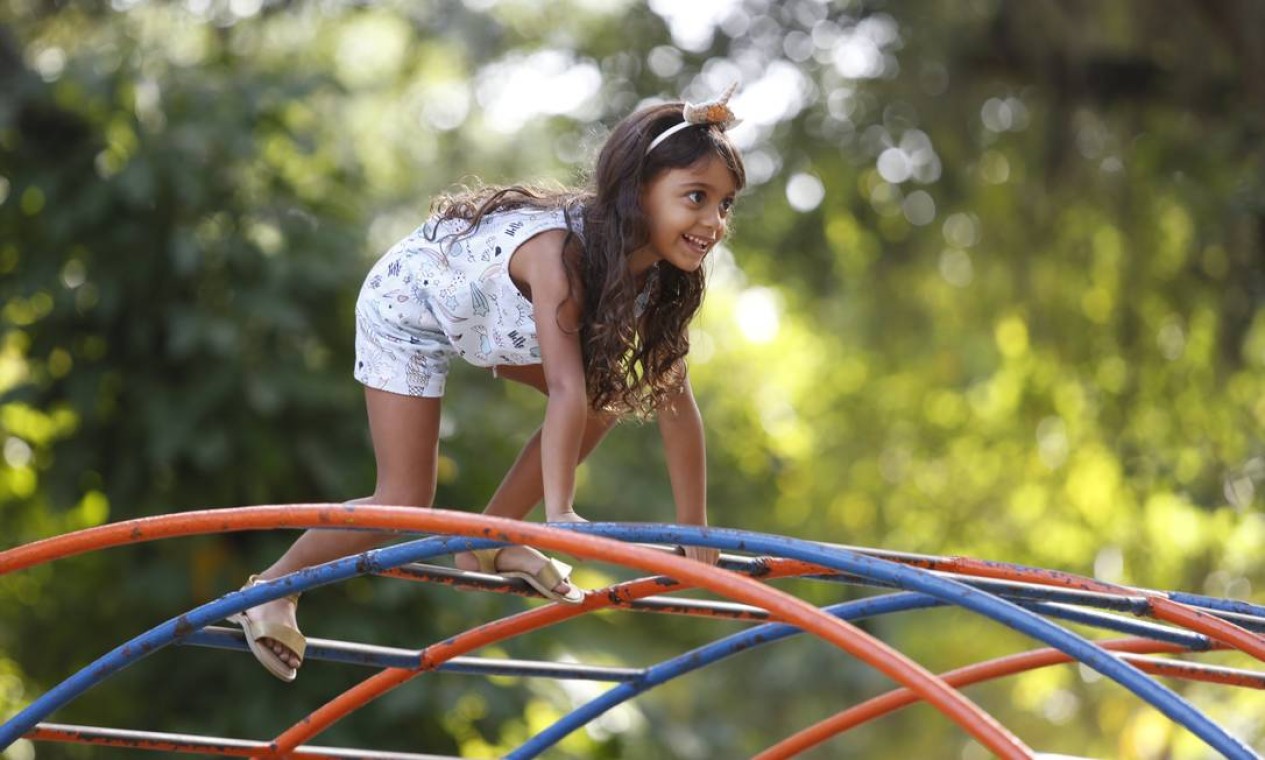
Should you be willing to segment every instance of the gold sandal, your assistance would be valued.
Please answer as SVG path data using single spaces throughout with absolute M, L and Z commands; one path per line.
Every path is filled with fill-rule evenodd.
M 573 584 L 569 578 L 572 567 L 555 559 L 548 558 L 544 566 L 534 574 L 524 571 L 511 570 L 501 571 L 496 568 L 496 560 L 500 552 L 509 547 L 499 547 L 471 551 L 478 561 L 480 572 L 499 575 L 504 577 L 522 579 L 538 592 L 550 600 L 568 604 L 581 604 L 585 598 L 585 592 Z M 559 584 L 566 582 L 571 588 L 564 595 L 554 590 Z
M 294 681 L 297 675 L 297 670 L 279 657 L 272 649 L 263 645 L 260 640 L 267 638 L 275 641 L 290 650 L 302 661 L 306 648 L 306 639 L 295 627 L 281 623 L 252 621 L 243 610 L 227 618 L 231 622 L 236 623 L 242 627 L 249 649 L 258 661 L 272 674 L 283 681 L 290 682 Z M 248 589 L 267 581 L 256 575 L 251 575 L 242 590 Z M 284 597 L 297 605 L 300 594 L 295 593 Z

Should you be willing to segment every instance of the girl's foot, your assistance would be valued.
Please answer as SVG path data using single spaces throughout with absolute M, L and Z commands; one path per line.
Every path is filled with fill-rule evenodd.
M 548 558 L 531 547 L 519 546 L 506 546 L 495 555 L 495 572 L 522 572 L 536 577 L 549 562 Z M 478 559 L 471 552 L 464 552 L 454 555 L 454 562 L 459 570 L 477 572 L 481 570 Z M 551 589 L 560 596 L 570 595 L 573 587 L 565 577 Z
M 270 623 L 288 628 L 298 633 L 296 613 L 297 607 L 293 600 L 287 597 L 283 597 L 253 608 L 247 609 L 243 614 L 260 628 Z M 302 663 L 302 657 L 273 638 L 260 638 L 260 643 L 271 651 L 291 668 L 298 669 Z

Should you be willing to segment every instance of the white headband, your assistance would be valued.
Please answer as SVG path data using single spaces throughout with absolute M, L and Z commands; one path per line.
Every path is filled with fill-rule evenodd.
M 721 96 L 711 101 L 697 104 L 684 103 L 684 120 L 660 133 L 648 146 L 646 151 L 647 155 L 656 147 L 672 135 L 690 126 L 699 125 L 716 125 L 723 131 L 740 123 L 728 105 L 728 101 L 738 86 L 736 82 L 728 87 Z

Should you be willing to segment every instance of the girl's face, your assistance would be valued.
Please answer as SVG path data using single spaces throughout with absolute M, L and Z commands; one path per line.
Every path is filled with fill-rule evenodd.
M 662 260 L 687 273 L 697 270 L 713 246 L 726 235 L 729 216 L 737 189 L 733 175 L 720 158 L 710 154 L 689 167 L 670 169 L 660 174 L 647 185 L 642 192 L 641 203 L 648 225 L 648 244 L 630 254 L 629 264 L 634 275 L 640 275 Z

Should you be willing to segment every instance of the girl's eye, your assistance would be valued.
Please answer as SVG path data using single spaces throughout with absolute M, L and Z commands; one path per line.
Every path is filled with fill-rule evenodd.
M 697 204 L 701 204 L 704 201 L 705 195 L 704 191 L 700 190 L 696 190 L 688 192 L 686 197 L 693 202 Z
M 727 215 L 732 211 L 734 204 L 734 199 L 730 198 L 724 200 L 721 204 L 721 208 L 723 213 Z

